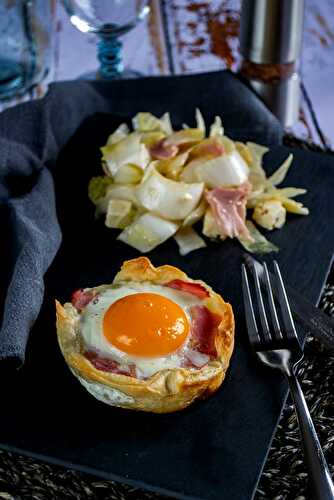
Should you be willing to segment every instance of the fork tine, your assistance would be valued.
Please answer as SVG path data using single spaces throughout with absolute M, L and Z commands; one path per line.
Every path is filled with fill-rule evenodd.
M 270 279 L 268 270 L 267 265 L 266 263 L 263 263 L 264 268 L 263 279 L 266 289 L 268 297 L 269 306 L 273 328 L 277 339 L 281 340 L 282 339 L 282 335 L 276 308 Z
M 248 278 L 246 268 L 244 264 L 242 264 L 242 285 L 245 313 L 247 328 L 251 344 L 256 345 L 260 343 L 260 339 L 259 335 L 252 302 Z
M 274 261 L 274 268 L 276 279 L 278 297 L 281 310 L 286 333 L 288 339 L 298 339 L 295 326 L 291 312 L 285 288 L 279 267 L 277 261 Z
M 261 290 L 258 271 L 252 262 L 250 267 L 254 278 L 255 288 L 259 312 L 260 319 L 265 340 L 270 341 L 271 339 L 267 317 L 264 305 L 263 298 Z

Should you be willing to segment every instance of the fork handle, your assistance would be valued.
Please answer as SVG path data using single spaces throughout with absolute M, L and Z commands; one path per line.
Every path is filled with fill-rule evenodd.
M 305 457 L 309 472 L 310 486 L 313 500 L 334 500 L 334 485 L 314 426 L 303 392 L 296 376 L 293 372 L 287 376 L 289 382 L 291 394 L 294 402 L 300 430 Z

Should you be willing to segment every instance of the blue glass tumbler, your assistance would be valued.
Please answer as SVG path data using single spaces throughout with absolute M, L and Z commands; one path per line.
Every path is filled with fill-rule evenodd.
M 32 86 L 42 80 L 48 71 L 51 60 L 53 15 L 55 0 L 0 0 L 0 99 L 11 98 L 15 95 L 24 93 Z

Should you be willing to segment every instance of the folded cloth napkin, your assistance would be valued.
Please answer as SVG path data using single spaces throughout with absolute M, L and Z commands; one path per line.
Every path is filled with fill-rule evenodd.
M 175 124 L 193 123 L 195 105 L 201 110 L 207 120 L 212 120 L 215 115 L 221 115 L 226 133 L 236 139 L 250 140 L 268 145 L 280 144 L 282 137 L 282 130 L 277 120 L 245 85 L 228 71 L 189 76 L 149 78 L 109 82 L 65 82 L 52 84 L 48 93 L 43 99 L 19 105 L 0 114 L 0 221 L 4 238 L 0 250 L 0 313 L 1 317 L 0 344 L 0 360 L 10 359 L 23 364 L 30 330 L 38 315 L 43 300 L 44 288 L 43 276 L 53 260 L 61 243 L 61 230 L 57 220 L 54 178 L 59 154 L 85 119 L 97 113 L 111 113 L 121 115 L 128 119 L 139 111 L 150 111 L 160 115 L 169 110 Z

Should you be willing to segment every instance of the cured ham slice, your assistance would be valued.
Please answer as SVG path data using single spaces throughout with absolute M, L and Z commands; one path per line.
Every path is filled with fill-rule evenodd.
M 205 287 L 198 283 L 192 283 L 180 280 L 181 279 L 175 279 L 164 285 L 184 292 L 190 293 L 196 296 L 201 299 L 205 299 L 205 298 L 209 297 L 209 293 L 207 289 Z
M 91 351 L 86 351 L 85 356 L 97 370 L 114 373 L 121 374 L 129 376 L 136 377 L 136 371 L 134 366 L 130 366 L 128 370 L 121 368 L 119 364 L 115 361 L 109 358 L 101 357 L 98 353 Z
M 186 351 L 185 355 L 185 359 L 183 365 L 185 367 L 190 367 L 201 368 L 206 365 L 209 361 L 211 357 L 207 355 L 202 353 L 197 350 L 190 349 Z
M 80 289 L 75 291 L 72 295 L 71 300 L 73 306 L 80 312 L 86 307 L 91 300 L 93 300 L 96 295 L 93 291 L 85 291 L 82 289 Z
M 251 184 L 247 182 L 235 188 L 215 188 L 210 191 L 206 192 L 206 199 L 211 208 L 217 225 L 219 229 L 220 235 L 223 239 L 227 237 L 232 238 L 240 236 L 244 238 L 251 239 L 251 237 L 245 223 L 246 215 L 246 209 L 247 197 L 251 189 Z
M 178 147 L 175 145 L 169 145 L 165 144 L 164 139 L 162 139 L 152 146 L 151 146 L 149 150 L 152 158 L 158 160 L 165 160 L 170 159 L 176 156 L 178 152 Z
M 191 328 L 194 344 L 197 351 L 206 355 L 216 357 L 217 353 L 215 341 L 219 324 L 220 324 L 222 317 L 211 312 L 207 307 L 198 305 L 191 308 L 192 323 Z

